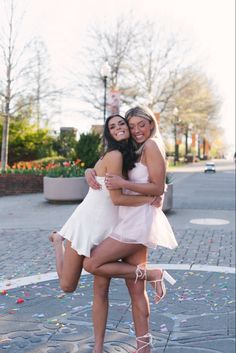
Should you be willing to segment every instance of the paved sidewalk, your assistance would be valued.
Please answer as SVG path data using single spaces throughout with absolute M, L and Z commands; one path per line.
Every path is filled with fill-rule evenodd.
M 32 352 L 65 353 L 92 353 L 93 337 L 91 314 L 92 296 L 92 283 L 91 276 L 83 276 L 79 287 L 75 293 L 66 295 L 60 291 L 57 280 L 44 282 L 15 289 L 9 290 L 7 295 L 1 297 L 0 331 L 1 335 L 0 351 L 6 353 Z M 234 343 L 235 324 L 234 319 L 234 290 L 233 275 L 194 271 L 175 271 L 170 272 L 179 280 L 174 288 L 169 288 L 167 296 L 159 305 L 155 305 L 151 299 L 151 324 L 153 339 L 153 352 L 164 353 L 220 352 L 231 353 L 235 352 Z M 113 280 L 111 285 L 110 308 L 105 349 L 105 353 L 132 352 L 135 346 L 135 341 L 131 319 L 131 309 L 128 295 L 122 280 Z M 23 304 L 15 304 L 18 298 L 25 299 Z
M 55 263 L 53 249 L 47 238 L 50 230 L 61 225 L 77 205 L 54 205 L 46 203 L 41 194 L 4 197 L 0 199 L 0 353 L 92 353 L 93 335 L 91 315 L 92 299 L 92 275 L 83 275 L 75 293 L 64 294 L 59 288 L 55 273 Z M 165 300 L 155 306 L 150 288 L 148 292 L 151 299 L 151 332 L 153 336 L 153 353 L 235 353 L 235 261 L 234 212 L 231 207 L 223 210 L 178 209 L 167 215 L 175 231 L 179 246 L 175 251 L 160 249 L 150 252 L 149 260 L 153 263 L 163 264 L 178 281 L 174 287 L 167 285 L 168 291 Z M 130 353 L 134 351 L 135 343 L 132 320 L 130 300 L 123 279 L 113 279 L 111 284 L 110 299 L 110 308 L 104 353 Z M 203 218 L 208 217 L 229 219 L 230 223 L 223 226 L 202 226 L 188 222 L 193 218 Z

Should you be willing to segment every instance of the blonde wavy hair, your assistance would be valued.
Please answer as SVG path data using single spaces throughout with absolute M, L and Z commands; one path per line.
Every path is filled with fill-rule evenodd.
M 127 111 L 125 115 L 125 119 L 126 119 L 128 123 L 129 121 L 132 117 L 139 117 L 147 120 L 151 123 L 152 122 L 153 123 L 153 127 L 151 131 L 150 138 L 151 138 L 155 139 L 158 146 L 164 158 L 165 156 L 165 146 L 161 135 L 160 132 L 158 124 L 154 114 L 148 107 L 141 106 L 137 106 L 133 108 L 132 108 Z M 136 154 L 141 155 L 144 145 L 146 141 L 144 143 L 137 145 L 137 149 Z

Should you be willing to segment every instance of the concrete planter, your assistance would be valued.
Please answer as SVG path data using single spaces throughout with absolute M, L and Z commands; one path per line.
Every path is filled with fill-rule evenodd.
M 72 177 L 66 178 L 60 177 L 56 178 L 52 177 L 46 177 L 46 175 L 43 179 L 43 187 L 44 197 L 49 201 L 79 201 L 83 200 L 87 193 L 89 188 L 87 183 L 84 177 Z M 173 208 L 173 184 L 168 184 L 167 189 L 164 195 L 163 210 L 165 213 Z
M 45 175 L 43 182 L 43 190 L 45 198 L 49 201 L 79 201 L 83 200 L 87 193 L 89 188 L 85 179 L 85 177 L 70 177 L 66 178 L 60 177 L 56 178 L 52 177 L 46 177 Z
M 167 184 L 167 189 L 164 195 L 164 199 L 163 206 L 162 210 L 165 212 L 171 210 L 173 207 L 173 184 L 171 183 L 172 184 Z

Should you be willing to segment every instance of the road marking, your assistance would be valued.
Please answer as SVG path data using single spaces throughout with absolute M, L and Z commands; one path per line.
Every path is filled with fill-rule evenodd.
M 39 283 L 53 280 L 58 279 L 57 272 L 51 272 L 47 273 L 30 276 L 19 278 L 0 281 L 0 290 L 7 290 L 17 288 L 24 286 L 37 284 Z M 204 265 L 198 264 L 158 264 L 147 264 L 151 268 L 159 267 L 168 270 L 175 270 L 180 271 L 178 270 L 189 271 L 196 271 L 211 272 L 222 273 L 235 274 L 235 268 L 231 267 L 217 266 Z M 90 275 L 86 271 L 82 270 L 82 275 Z
M 198 219 L 193 219 L 189 221 L 189 222 L 193 224 L 204 225 L 223 225 L 228 224 L 231 222 L 229 221 L 224 219 L 208 218 L 202 218 Z

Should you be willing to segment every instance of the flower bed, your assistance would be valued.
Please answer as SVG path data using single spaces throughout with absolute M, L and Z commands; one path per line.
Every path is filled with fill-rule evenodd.
M 57 177 L 67 177 L 65 178 L 71 177 L 84 176 L 85 169 L 85 165 L 79 158 L 75 161 L 50 161 L 52 162 L 44 161 L 43 162 L 37 161 L 21 162 L 15 163 L 12 167 L 8 167 L 5 173 L 8 174 L 18 174 L 42 176 Z
M 11 167 L 8 167 L 5 173 L 0 174 L 0 196 L 9 195 L 13 195 L 26 193 L 30 193 L 43 192 L 43 177 L 46 176 L 52 178 L 60 178 L 65 179 L 84 176 L 85 166 L 83 162 L 79 159 L 75 161 L 38 162 L 40 161 L 24 162 L 19 162 L 15 164 Z

